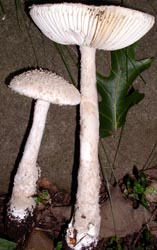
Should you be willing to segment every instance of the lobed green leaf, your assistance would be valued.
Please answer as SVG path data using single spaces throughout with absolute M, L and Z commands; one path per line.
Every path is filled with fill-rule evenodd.
M 150 58 L 140 60 L 136 60 L 135 56 L 135 52 L 136 44 L 134 44 L 126 48 L 111 52 L 111 70 L 110 75 L 106 77 L 101 75 L 102 74 L 97 73 L 97 87 L 102 99 L 99 105 L 100 129 L 100 136 L 101 138 L 109 136 L 116 130 L 124 125 L 126 120 L 126 116 L 129 109 L 133 106 L 138 103 L 144 98 L 144 94 L 140 93 L 139 91 L 134 89 L 133 84 L 134 81 L 142 72 L 150 67 L 154 59 Z

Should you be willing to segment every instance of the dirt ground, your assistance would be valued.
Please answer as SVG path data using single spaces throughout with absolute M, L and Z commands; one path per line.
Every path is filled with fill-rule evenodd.
M 7 192 L 10 183 L 10 179 L 18 162 L 18 157 L 23 145 L 23 140 L 28 126 L 32 102 L 30 98 L 24 97 L 14 93 L 9 89 L 7 85 L 11 76 L 25 69 L 37 67 L 47 68 L 70 80 L 66 70 L 59 55 L 54 47 L 52 42 L 43 36 L 27 16 L 23 8 L 17 10 L 14 1 L 8 0 L 2 1 L 6 15 L 4 21 L 2 14 L 0 20 L 0 100 L 0 192 Z M 147 84 L 145 85 L 139 77 L 134 84 L 139 90 L 145 94 L 144 100 L 129 111 L 120 146 L 115 163 L 117 178 L 131 171 L 134 164 L 139 168 L 143 167 L 147 161 L 149 159 L 147 166 L 152 167 L 157 165 L 157 146 L 150 157 L 149 157 L 157 140 L 157 51 L 157 25 L 142 39 L 138 48 L 138 58 L 155 57 L 154 63 L 151 68 L 142 74 Z M 78 155 L 76 126 L 76 122 L 77 112 L 76 107 L 60 107 L 51 105 L 48 115 L 44 136 L 43 138 L 38 161 L 42 169 L 42 175 L 50 178 L 59 188 L 63 188 L 69 191 L 71 187 L 73 167 L 78 165 Z M 123 0 L 124 6 L 131 7 L 157 16 L 157 9 L 156 0 Z M 116 152 L 120 131 L 117 131 L 112 137 L 102 140 L 109 159 L 112 164 Z M 110 54 L 102 51 L 97 52 L 97 65 L 100 72 L 108 72 L 109 68 L 109 60 Z M 100 145 L 100 150 L 103 156 L 103 161 L 104 167 L 108 167 L 108 161 Z M 77 73 L 72 64 L 71 69 L 77 79 Z M 111 3 L 118 3 L 121 1 L 108 1 Z M 89 1 L 82 1 L 86 3 Z

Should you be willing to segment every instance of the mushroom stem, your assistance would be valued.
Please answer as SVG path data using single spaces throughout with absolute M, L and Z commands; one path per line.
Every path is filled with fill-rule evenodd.
M 26 143 L 22 158 L 17 171 L 14 181 L 14 185 L 10 202 L 10 216 L 22 221 L 25 218 L 34 211 L 35 203 L 32 197 L 36 192 L 36 183 L 38 179 L 40 173 L 40 169 L 37 165 L 37 159 L 40 146 L 45 126 L 46 119 L 48 110 L 51 103 L 40 100 L 37 100 L 35 106 L 34 113 L 33 122 L 29 136 Z
M 89 247 L 93 248 L 94 245 L 96 245 L 98 238 L 100 226 L 100 217 L 99 200 L 100 180 L 99 171 L 98 152 L 99 130 L 99 123 L 98 100 L 96 82 L 95 50 L 96 49 L 84 46 L 81 46 L 81 92 L 80 115 L 80 124 L 81 128 L 80 139 L 80 164 L 78 176 L 78 182 L 77 199 L 75 207 L 75 211 L 74 216 L 69 226 L 67 233 L 67 241 L 70 247 L 77 249 L 82 249 L 82 247 Z M 69 239 L 75 238 L 75 244 Z

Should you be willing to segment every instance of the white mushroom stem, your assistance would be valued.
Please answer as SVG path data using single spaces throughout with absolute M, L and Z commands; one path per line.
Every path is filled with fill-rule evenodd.
M 67 241 L 70 247 L 76 249 L 82 249 L 82 247 L 89 247 L 93 248 L 93 245 L 96 245 L 98 238 L 100 226 L 100 217 L 99 200 L 100 180 L 99 171 L 98 152 L 99 130 L 99 123 L 98 100 L 96 82 L 95 50 L 94 48 L 84 47 L 86 46 L 81 46 L 81 92 L 80 115 L 80 124 L 81 128 L 80 139 L 80 164 L 78 178 L 78 184 L 77 199 L 75 207 L 75 212 L 67 232 Z M 75 242 L 71 240 L 75 238 Z
M 14 185 L 10 202 L 10 215 L 14 217 L 19 220 L 22 220 L 32 213 L 35 207 L 35 203 L 32 197 L 36 192 L 36 183 L 38 179 L 40 173 L 40 169 L 37 165 L 37 159 L 45 126 L 46 119 L 48 110 L 51 103 L 40 100 L 37 100 L 35 106 L 34 113 L 33 122 L 29 136 L 26 143 L 22 158 L 17 171 L 14 181 Z

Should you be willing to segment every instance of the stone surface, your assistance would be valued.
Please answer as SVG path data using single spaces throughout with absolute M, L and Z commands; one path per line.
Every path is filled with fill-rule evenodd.
M 138 209 L 133 209 L 132 202 L 128 200 L 124 199 L 124 197 L 118 187 L 115 187 L 111 192 L 111 201 L 108 199 L 101 208 L 101 219 L 102 217 L 100 232 L 100 237 L 104 238 L 113 237 L 111 236 L 116 235 L 119 237 L 124 237 L 128 234 L 132 234 L 139 231 L 141 228 L 143 224 L 147 223 L 151 217 L 151 213 L 142 206 L 141 207 L 140 205 Z
M 51 250 L 49 249 L 53 250 L 54 248 L 53 241 L 48 238 L 48 236 L 42 231 L 36 230 L 34 229 L 31 234 L 28 240 L 27 244 L 24 248 L 24 250 Z

